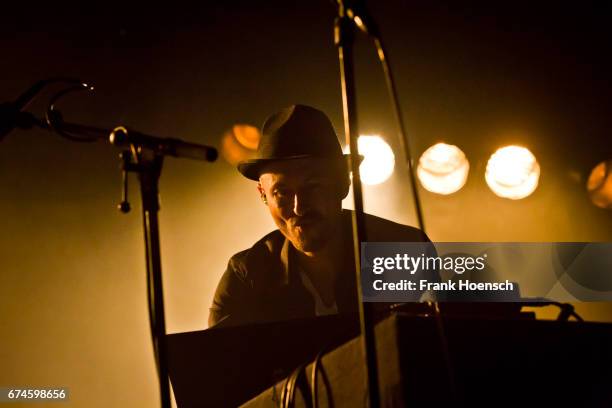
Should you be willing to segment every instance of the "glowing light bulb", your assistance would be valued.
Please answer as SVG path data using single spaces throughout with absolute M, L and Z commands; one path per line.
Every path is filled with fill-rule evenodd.
M 395 163 L 394 153 L 388 144 L 378 135 L 363 135 L 358 138 L 358 148 L 359 154 L 363 155 L 364 159 L 359 167 L 361 180 L 365 185 L 373 185 L 380 184 L 387 180 L 393 172 Z M 349 151 L 348 146 L 344 150 L 347 154 Z
M 528 196 L 537 188 L 540 174 L 540 167 L 535 157 L 528 149 L 518 146 L 507 146 L 497 150 L 490 158 L 487 164 L 485 179 L 488 185 L 494 193 L 500 197 L 516 200 L 524 198 Z
M 226 131 L 222 137 L 221 142 L 221 155 L 230 164 L 235 165 L 239 162 L 251 158 L 257 148 L 260 138 L 260 132 L 256 127 L 246 124 L 236 124 Z
M 469 163 L 463 151 L 456 146 L 443 143 L 437 143 L 429 148 L 421 155 L 417 169 L 417 175 L 423 187 L 427 190 L 434 193 L 445 195 L 451 194 L 461 189 L 466 182 L 469 170 Z
M 612 160 L 608 160 L 600 163 L 594 167 L 589 176 L 586 187 L 592 203 L 598 207 L 606 209 L 612 209 Z

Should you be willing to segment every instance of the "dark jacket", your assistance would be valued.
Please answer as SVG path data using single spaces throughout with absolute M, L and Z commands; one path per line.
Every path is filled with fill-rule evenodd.
M 232 256 L 215 292 L 213 303 L 210 309 L 209 326 L 214 325 L 223 320 L 232 325 L 312 317 L 316 316 L 314 299 L 304 286 L 300 278 L 292 260 L 295 249 L 278 229 L 265 236 L 251 247 Z M 351 212 L 343 210 L 344 251 L 339 255 L 345 260 L 335 290 L 335 298 L 339 314 L 352 314 L 357 312 L 355 269 L 352 238 Z M 365 223 L 368 242 L 429 242 L 427 236 L 420 230 L 366 214 Z

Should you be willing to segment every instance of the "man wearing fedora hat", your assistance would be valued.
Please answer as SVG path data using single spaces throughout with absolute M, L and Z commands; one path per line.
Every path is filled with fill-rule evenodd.
M 331 122 L 322 111 L 304 105 L 292 105 L 270 116 L 264 124 L 256 158 L 239 163 L 238 169 L 242 175 L 256 182 L 262 202 L 266 205 L 278 229 L 266 235 L 250 248 L 233 255 L 217 287 L 209 317 L 210 327 L 226 319 L 233 325 L 267 321 L 274 321 L 334 314 L 351 314 L 357 311 L 356 290 L 351 221 L 351 212 L 342 209 L 341 202 L 349 193 L 350 179 L 346 160 Z M 429 242 L 423 231 L 366 214 L 365 223 L 369 241 L 390 242 Z

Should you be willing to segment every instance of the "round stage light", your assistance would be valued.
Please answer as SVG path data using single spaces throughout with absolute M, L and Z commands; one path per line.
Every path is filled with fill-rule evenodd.
M 600 163 L 594 167 L 589 176 L 586 187 L 592 203 L 598 207 L 605 209 L 612 209 L 612 160 L 608 160 Z
M 443 195 L 449 195 L 461 189 L 465 184 L 469 170 L 469 163 L 463 151 L 456 146 L 443 143 L 438 143 L 428 148 L 421 156 L 417 169 L 417 175 L 423 187 L 427 190 L 431 192 Z
M 516 200 L 524 198 L 530 195 L 537 188 L 540 174 L 540 167 L 534 155 L 526 148 L 518 146 L 507 146 L 497 150 L 490 158 L 487 164 L 485 179 L 488 185 L 494 193 L 500 197 Z
M 395 164 L 395 159 L 393 151 L 387 143 L 378 135 L 363 135 L 358 138 L 358 147 L 359 153 L 365 157 L 360 166 L 360 175 L 362 183 L 369 185 L 381 184 L 389 178 L 393 172 Z M 349 151 L 348 146 L 344 150 L 347 154 Z
M 256 150 L 260 139 L 260 132 L 256 127 L 246 124 L 236 124 L 226 131 L 222 137 L 221 142 L 220 151 L 223 158 L 229 163 L 234 166 L 241 161 L 251 158 Z

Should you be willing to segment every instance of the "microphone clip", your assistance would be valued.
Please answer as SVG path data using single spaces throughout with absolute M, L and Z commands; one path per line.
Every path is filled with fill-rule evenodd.
M 130 144 L 128 148 L 120 153 L 120 167 L 122 174 L 122 185 L 121 202 L 117 205 L 117 209 L 125 214 L 131 211 L 131 206 L 128 197 L 128 179 L 129 173 L 137 173 L 140 182 L 141 192 L 143 199 L 143 209 L 149 211 L 159 211 L 159 205 L 158 181 L 163 167 L 164 155 L 146 147 Z
M 129 151 L 125 150 L 120 153 L 121 164 L 122 180 L 122 187 L 121 202 L 116 206 L 122 213 L 126 214 L 131 211 L 131 206 L 128 200 L 128 171 L 134 171 L 135 164 L 132 161 L 132 156 Z

